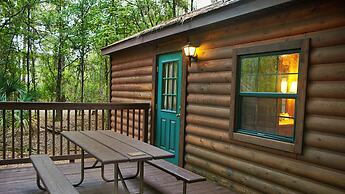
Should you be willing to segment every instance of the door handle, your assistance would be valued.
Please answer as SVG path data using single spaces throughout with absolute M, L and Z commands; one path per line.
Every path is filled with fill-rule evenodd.
M 180 115 L 179 113 L 175 115 L 177 116 L 175 117 L 178 117 L 179 119 Z

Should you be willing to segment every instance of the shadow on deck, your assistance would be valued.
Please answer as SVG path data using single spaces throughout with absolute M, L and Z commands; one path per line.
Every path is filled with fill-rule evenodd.
M 29 194 L 41 194 L 45 193 L 37 188 L 36 183 L 36 174 L 32 166 L 28 167 L 24 167 L 0 169 L 0 194 L 18 194 L 22 193 Z M 157 194 L 161 193 L 168 194 L 177 194 L 182 193 L 182 181 L 177 181 L 175 177 L 169 175 L 160 170 L 149 165 L 145 164 L 145 194 Z M 77 188 L 81 194 L 98 194 L 113 193 L 113 184 L 104 182 L 100 175 L 100 169 L 93 169 L 85 171 L 85 179 L 82 185 Z M 211 193 L 216 194 L 231 194 L 232 192 L 225 188 L 209 181 L 190 184 L 189 183 L 187 193 L 203 194 L 207 194 Z M 80 168 L 80 163 L 73 163 L 69 164 L 59 164 L 58 166 L 71 182 L 76 182 L 79 180 Z M 122 172 L 125 176 L 136 172 L 136 164 L 132 163 L 127 164 L 121 164 L 120 167 Z M 126 180 L 130 193 L 139 193 L 139 183 L 138 179 Z M 106 168 L 106 177 L 111 178 L 113 172 L 112 165 L 108 165 Z M 119 182 L 120 189 L 124 187 Z M 87 163 L 88 166 L 93 163 Z M 124 193 L 122 189 L 122 193 Z

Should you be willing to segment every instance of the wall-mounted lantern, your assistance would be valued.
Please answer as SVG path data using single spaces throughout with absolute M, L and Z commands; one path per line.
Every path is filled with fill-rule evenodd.
M 184 52 L 185 56 L 196 59 L 197 55 L 196 54 L 196 46 L 193 45 L 189 43 L 187 45 L 183 47 Z

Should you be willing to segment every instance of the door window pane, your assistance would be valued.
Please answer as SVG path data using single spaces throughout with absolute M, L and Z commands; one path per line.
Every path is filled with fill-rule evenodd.
M 169 62 L 163 63 L 163 71 L 162 90 L 162 103 L 161 107 L 163 110 L 176 111 L 177 86 L 178 65 L 177 61 L 172 61 L 174 62 Z

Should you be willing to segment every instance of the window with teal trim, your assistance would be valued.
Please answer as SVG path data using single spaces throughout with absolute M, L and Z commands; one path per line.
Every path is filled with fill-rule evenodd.
M 300 50 L 289 50 L 287 51 L 256 54 L 244 55 L 240 55 L 238 59 L 239 60 L 237 82 L 237 112 L 235 132 L 251 135 L 288 142 L 294 142 L 296 105 L 298 95 L 297 86 L 299 74 L 299 70 Z

